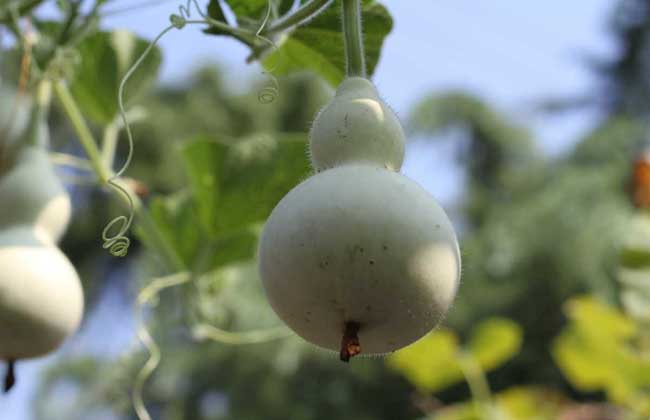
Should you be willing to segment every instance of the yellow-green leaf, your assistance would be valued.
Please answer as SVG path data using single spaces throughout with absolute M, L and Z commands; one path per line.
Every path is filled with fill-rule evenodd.
M 565 308 L 567 315 L 576 325 L 580 329 L 592 336 L 603 336 L 610 340 L 624 339 L 633 336 L 636 332 L 636 326 L 634 322 L 617 309 L 602 302 L 591 296 L 582 296 L 573 299 L 568 302 Z
M 454 333 L 448 330 L 436 330 L 417 342 L 390 355 L 387 360 L 388 365 L 406 377 L 414 386 L 423 391 L 434 392 L 445 388 L 463 379 L 462 371 L 456 358 L 459 351 L 458 338 Z
M 502 318 L 493 318 L 484 321 L 475 328 L 468 344 L 468 349 L 472 354 L 482 368 L 487 371 L 495 369 L 518 353 L 521 347 L 523 333 L 520 327 L 514 322 L 510 320 Z

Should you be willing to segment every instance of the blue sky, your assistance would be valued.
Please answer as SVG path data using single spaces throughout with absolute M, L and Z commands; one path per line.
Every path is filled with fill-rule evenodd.
M 551 154 L 561 153 L 596 122 L 597 115 L 588 112 L 572 113 L 560 118 L 541 117 L 533 113 L 533 107 L 539 99 L 551 96 L 563 97 L 590 91 L 596 87 L 596 80 L 583 61 L 585 56 L 609 57 L 617 51 L 605 24 L 616 2 L 609 0 L 586 0 L 537 2 L 516 0 L 483 1 L 469 0 L 384 0 L 395 20 L 395 26 L 387 41 L 374 79 L 383 95 L 401 117 L 407 116 L 413 103 L 430 92 L 458 88 L 470 90 L 497 106 L 512 118 L 534 129 L 543 150 Z M 258 65 L 245 65 L 246 50 L 236 42 L 202 35 L 198 28 L 189 27 L 181 31 L 174 31 L 163 40 L 164 61 L 161 76 L 163 82 L 181 82 L 200 62 L 217 62 L 225 68 L 228 80 L 235 88 L 245 86 L 250 78 L 263 77 Z M 422 138 L 409 144 L 405 172 L 422 184 L 443 202 L 451 202 L 459 190 L 460 178 L 448 147 L 433 146 Z M 110 294 L 90 317 L 86 331 L 66 346 L 60 353 L 69 355 L 108 347 L 117 353 L 135 344 L 129 332 L 115 331 L 116 337 L 102 334 L 106 325 L 118 325 L 127 320 L 115 310 L 120 298 Z M 0 396 L 0 417 L 12 420 L 30 420 L 29 408 L 38 369 L 58 360 L 54 357 L 23 363 L 19 368 L 21 382 L 9 396 Z M 168 24 L 168 16 L 176 11 L 175 1 L 160 0 L 162 5 L 141 10 L 128 15 L 117 15 L 107 20 L 107 27 L 129 29 L 150 39 Z M 132 5 L 135 0 L 116 0 L 113 7 Z

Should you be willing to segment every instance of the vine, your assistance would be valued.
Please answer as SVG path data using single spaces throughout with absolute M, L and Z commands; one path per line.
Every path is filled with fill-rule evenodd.
M 366 78 L 367 76 L 363 38 L 361 12 L 361 0 L 342 0 L 342 25 L 343 29 L 347 77 L 357 76 Z

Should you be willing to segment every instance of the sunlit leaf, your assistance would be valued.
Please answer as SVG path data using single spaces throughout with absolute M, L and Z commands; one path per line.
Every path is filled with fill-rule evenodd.
M 566 312 L 570 319 L 575 323 L 576 327 L 594 336 L 600 336 L 609 337 L 613 340 L 622 339 L 630 337 L 636 332 L 636 326 L 634 322 L 618 310 L 601 302 L 593 297 L 587 296 L 581 296 L 573 299 L 566 304 Z
M 468 344 L 468 348 L 481 367 L 487 371 L 495 369 L 518 353 L 521 346 L 523 333 L 520 327 L 514 322 L 510 320 L 501 318 L 494 318 L 484 321 L 478 325 L 473 332 Z
M 552 351 L 555 361 L 569 381 L 580 390 L 587 391 L 595 391 L 599 389 L 603 383 L 609 376 L 609 366 L 602 364 L 598 354 L 594 353 L 589 345 L 582 340 L 575 329 L 565 329 L 555 340 Z
M 532 387 L 513 387 L 501 392 L 495 396 L 496 402 L 499 408 L 506 414 L 508 419 L 513 420 L 528 420 L 532 419 L 543 420 L 552 420 L 556 419 L 560 408 L 562 406 L 564 398 L 558 393 L 547 389 Z
M 463 373 L 457 361 L 457 357 L 459 350 L 458 339 L 453 332 L 446 330 L 436 330 L 415 343 L 390 355 L 387 360 L 388 365 L 402 374 L 415 386 L 423 391 L 432 392 L 438 391 L 463 379 Z
M 633 322 L 622 313 L 590 297 L 580 297 L 569 302 L 566 310 L 571 322 L 556 339 L 553 344 L 552 353 L 556 362 L 569 381 L 578 389 L 591 392 L 604 390 L 610 399 L 621 404 L 628 404 L 642 390 L 650 386 L 650 357 L 635 349 L 632 340 L 637 331 Z

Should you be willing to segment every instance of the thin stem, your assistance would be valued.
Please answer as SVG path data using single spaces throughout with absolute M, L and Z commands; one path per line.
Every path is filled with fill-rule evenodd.
M 224 330 L 208 324 L 201 323 L 192 328 L 193 337 L 198 340 L 211 340 L 230 345 L 244 345 L 262 343 L 280 339 L 286 338 L 292 335 L 290 331 L 284 327 L 280 327 L 240 332 L 233 332 Z
M 56 41 L 56 45 L 64 45 L 68 39 L 71 31 L 76 20 L 78 18 L 81 5 L 79 2 L 71 3 L 65 20 L 59 33 Z
M 299 8 L 293 12 L 281 17 L 270 24 L 262 33 L 262 35 L 267 35 L 280 32 L 298 25 L 316 16 L 326 9 L 332 2 L 332 0 L 310 0 Z
M 112 171 L 106 167 L 102 159 L 102 155 L 74 99 L 63 82 L 55 82 L 54 91 L 74 129 L 89 159 L 92 168 L 102 185 L 106 185 L 113 176 Z M 156 248 L 156 252 L 160 256 L 169 271 L 184 271 L 184 265 L 181 259 L 167 240 L 160 232 L 138 197 L 132 192 L 132 188 L 126 182 L 120 182 L 120 186 L 128 191 L 132 200 L 135 213 L 144 234 L 149 239 L 150 244 Z
M 102 140 L 102 148 L 101 152 L 103 161 L 105 166 L 109 168 L 113 166 L 116 150 L 117 143 L 119 136 L 119 128 L 116 122 L 112 122 L 104 127 L 104 130 Z
M 348 77 L 352 77 L 356 76 L 363 77 L 367 77 L 363 40 L 361 13 L 361 0 L 342 0 L 342 20 L 346 61 L 347 65 L 347 73 Z
M 471 354 L 464 352 L 458 357 L 459 364 L 468 385 L 474 401 L 478 406 L 478 410 L 481 417 L 485 420 L 493 420 L 498 418 L 494 412 L 491 392 L 483 371 Z
M 54 90 L 57 97 L 62 106 L 65 113 L 72 125 L 78 137 L 81 144 L 88 156 L 93 170 L 96 174 L 102 184 L 107 184 L 111 176 L 109 171 L 103 164 L 101 153 L 93 138 L 93 136 L 82 115 L 75 101 L 67 87 L 62 81 L 54 82 Z

